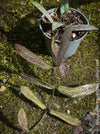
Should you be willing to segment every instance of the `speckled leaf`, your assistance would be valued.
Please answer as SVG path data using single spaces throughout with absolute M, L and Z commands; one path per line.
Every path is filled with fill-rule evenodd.
M 28 61 L 41 67 L 45 69 L 48 69 L 53 68 L 51 66 L 47 64 L 40 58 L 35 54 L 34 53 L 30 51 L 26 48 L 23 46 L 19 44 L 15 44 L 15 47 L 20 56 L 21 56 Z
M 32 4 L 41 11 L 44 15 L 45 16 L 46 16 L 48 20 L 52 23 L 53 23 L 53 20 L 49 14 L 44 8 L 44 7 L 40 5 L 40 4 L 35 1 L 31 1 Z
M 59 67 L 59 71 L 62 79 L 66 78 L 68 75 L 68 69 L 67 64 L 65 59 L 63 58 L 61 63 Z M 55 41 L 55 39 L 56 35 L 52 38 L 51 49 L 52 47 L 52 52 L 55 56 L 56 58 L 57 56 L 57 52 L 58 54 L 59 47 Z
M 78 97 L 83 97 L 89 95 L 93 93 L 97 90 L 98 86 L 98 84 L 94 83 L 92 84 L 87 84 L 82 86 L 76 87 L 70 88 L 72 87 L 59 86 L 57 89 L 59 92 L 65 95 L 73 98 Z
M 33 94 L 33 93 L 29 88 L 25 86 L 21 86 L 20 88 L 21 92 L 26 98 L 30 100 L 37 105 L 42 109 L 46 109 L 46 107 L 41 101 L 41 99 L 37 98 L 37 96 Z
M 21 128 L 24 132 L 27 132 L 28 130 L 28 125 L 27 118 L 25 112 L 23 108 L 21 108 L 18 113 L 18 121 Z
M 56 64 L 60 65 L 60 64 L 62 61 L 64 57 L 65 53 L 68 48 L 70 42 L 72 31 L 70 27 L 66 28 L 65 32 L 64 32 L 62 37 L 61 40 L 60 44 L 60 48 L 57 54 L 56 63 Z
M 60 12 L 61 14 L 68 13 L 69 4 L 68 0 L 61 0 L 60 8 Z
M 71 27 L 72 31 L 86 31 L 93 30 L 97 30 L 99 29 L 95 27 L 90 25 L 72 25 Z
M 48 89 L 53 89 L 54 88 L 53 85 L 51 85 L 47 83 L 45 83 L 38 79 L 28 75 L 24 74 L 20 74 L 22 77 L 30 82 L 40 86 L 44 87 Z
M 59 71 L 62 78 L 63 79 L 67 77 L 68 77 L 68 69 L 66 59 L 65 61 L 64 57 L 59 67 Z
M 50 114 L 55 116 L 70 124 L 74 126 L 79 126 L 81 123 L 81 121 L 77 118 L 73 116 L 69 115 L 65 113 L 54 110 L 50 110 Z
M 57 56 L 57 52 L 58 54 L 59 47 L 55 41 L 55 39 L 57 35 L 58 31 L 54 37 L 52 37 L 52 41 L 51 45 L 52 53 L 53 53 L 56 58 Z

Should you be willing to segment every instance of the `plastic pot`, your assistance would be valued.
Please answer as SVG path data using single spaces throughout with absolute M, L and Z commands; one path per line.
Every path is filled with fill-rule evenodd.
M 69 46 L 64 56 L 66 58 L 67 58 L 73 55 L 76 51 L 80 43 L 85 36 L 86 36 L 87 32 L 82 36 L 82 37 L 77 40 L 71 41 L 70 42 Z M 44 17 L 44 15 L 42 15 L 40 21 L 40 26 L 39 24 L 40 29 L 44 35 L 45 36 L 45 40 L 48 52 L 51 53 L 51 44 L 52 38 L 46 34 L 43 30 L 42 26 L 41 25 L 41 21 Z M 68 8 L 75 11 L 82 15 L 84 19 L 86 21 L 86 25 L 87 23 L 89 26 L 89 22 L 86 16 L 79 11 L 73 8 Z M 54 12 L 56 8 L 54 8 L 49 10 L 48 9 L 48 13 Z M 59 40 L 55 40 L 55 42 L 59 44 L 61 42 Z

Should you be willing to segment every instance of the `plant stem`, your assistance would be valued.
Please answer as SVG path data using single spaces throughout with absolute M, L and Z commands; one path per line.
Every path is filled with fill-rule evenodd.
M 32 133 L 33 132 L 37 130 L 39 125 L 43 120 L 47 113 L 47 112 L 46 110 L 42 117 L 34 127 L 33 125 L 30 129 Z

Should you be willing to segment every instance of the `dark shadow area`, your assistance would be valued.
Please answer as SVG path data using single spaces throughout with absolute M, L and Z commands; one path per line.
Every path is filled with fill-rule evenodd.
M 83 5 L 90 4 L 93 2 L 99 2 L 99 0 L 93 1 L 95 0 L 82 0 L 84 1 L 80 0 L 82 1 L 78 0 L 74 0 L 76 1 L 69 0 L 69 6 L 73 8 L 78 8 L 78 7 Z
M 8 127 L 18 131 L 21 132 L 21 131 L 22 130 L 17 127 L 13 125 L 14 124 L 10 122 L 9 119 L 8 120 L 2 111 L 0 111 L 0 121 L 4 124 L 8 126 Z
M 30 13 L 32 14 L 29 14 L 22 18 L 21 19 L 19 18 L 15 25 L 17 26 L 12 27 L 10 31 L 8 32 L 5 31 L 3 27 L 0 27 L 0 31 L 3 36 L 5 35 L 9 44 L 12 44 L 13 48 L 15 43 L 16 43 L 20 44 L 24 46 L 30 50 L 35 53 L 44 54 L 48 54 L 44 39 L 43 35 L 39 28 L 39 20 L 35 15 L 34 17 L 34 13 Z M 34 24 L 33 24 L 29 21 L 33 21 Z

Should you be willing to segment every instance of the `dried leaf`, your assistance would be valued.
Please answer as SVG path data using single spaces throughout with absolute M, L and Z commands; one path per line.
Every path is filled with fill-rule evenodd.
M 74 126 L 79 126 L 81 123 L 81 121 L 77 118 L 73 116 L 69 115 L 65 113 L 54 110 L 50 110 L 50 114 L 51 114 L 57 117 L 70 124 Z
M 35 1 L 31 1 L 32 4 L 41 11 L 44 15 L 45 16 L 46 16 L 48 20 L 52 23 L 53 23 L 53 20 L 49 14 L 44 8 L 44 7 L 40 5 L 40 4 Z
M 62 78 L 63 79 L 67 77 L 68 77 L 68 69 L 66 59 L 65 61 L 64 57 L 59 67 L 59 71 Z
M 81 25 L 72 25 L 71 27 L 72 31 L 86 31 L 93 30 L 97 30 L 99 29 L 91 25 L 83 25 L 79 24 Z
M 25 86 L 21 86 L 20 88 L 21 92 L 26 98 L 30 100 L 37 105 L 42 109 L 46 109 L 46 107 L 41 101 L 41 99 L 37 98 L 37 96 L 33 94 L 33 93 L 29 88 Z
M 15 44 L 15 47 L 20 56 L 21 56 L 28 61 L 41 67 L 45 69 L 51 69 L 52 67 L 44 62 L 44 61 L 35 54 L 32 52 L 28 50 L 28 49 L 21 45 L 17 44 Z
M 6 87 L 5 86 L 1 86 L 0 91 L 0 92 L 4 92 L 6 89 Z
M 24 74 L 20 74 L 21 76 L 30 82 L 40 86 L 44 87 L 48 89 L 53 89 L 54 88 L 53 85 L 51 85 L 47 83 L 45 83 L 38 79 L 28 75 Z
M 92 84 L 87 84 L 82 86 L 76 87 L 71 88 L 73 87 L 71 87 L 59 86 L 57 89 L 59 92 L 67 96 L 74 98 L 79 97 L 83 97 L 89 95 L 93 93 L 97 90 L 98 86 L 98 84 L 94 83 Z
M 24 132 L 28 132 L 29 130 L 28 129 L 28 125 L 27 118 L 25 112 L 23 108 L 21 108 L 18 113 L 18 121 L 21 128 Z
M 61 40 L 60 44 L 60 48 L 57 54 L 56 63 L 56 64 L 60 65 L 60 64 L 62 61 L 64 57 L 65 53 L 68 48 L 70 42 L 72 31 L 70 27 L 66 28 L 65 32 L 64 32 L 62 37 Z

